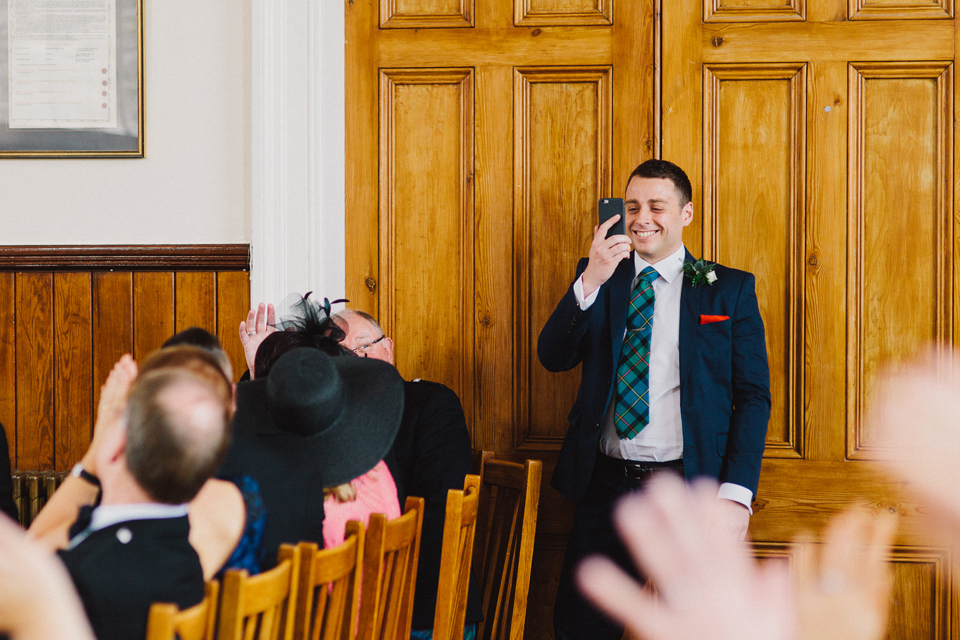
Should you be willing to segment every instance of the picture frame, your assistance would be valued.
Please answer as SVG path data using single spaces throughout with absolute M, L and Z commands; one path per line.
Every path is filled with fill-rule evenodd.
M 144 158 L 143 59 L 143 0 L 85 0 L 81 2 L 65 0 L 0 0 L 0 158 Z

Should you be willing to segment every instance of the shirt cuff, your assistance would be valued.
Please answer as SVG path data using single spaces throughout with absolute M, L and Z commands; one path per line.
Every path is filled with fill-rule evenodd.
M 599 288 L 592 292 L 591 295 L 585 298 L 583 294 L 582 275 L 575 281 L 573 287 L 574 295 L 579 307 L 582 311 L 586 311 L 596 300 L 599 292 Z
M 753 492 L 743 486 L 732 483 L 722 483 L 718 492 L 718 499 L 725 499 L 733 501 L 743 505 L 751 515 L 753 515 L 752 506 Z

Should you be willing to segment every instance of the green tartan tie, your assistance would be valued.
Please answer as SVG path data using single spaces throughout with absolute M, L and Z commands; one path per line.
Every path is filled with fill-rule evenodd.
M 616 389 L 616 400 L 614 418 L 617 433 L 621 439 L 633 439 L 649 422 L 648 392 L 649 388 L 649 359 L 655 298 L 653 284 L 659 275 L 653 267 L 647 267 L 641 273 L 634 287 L 627 314 L 626 329 L 617 370 Z

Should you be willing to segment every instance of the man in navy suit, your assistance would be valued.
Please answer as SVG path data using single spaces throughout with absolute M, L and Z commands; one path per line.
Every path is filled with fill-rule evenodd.
M 539 361 L 550 371 L 566 371 L 582 363 L 581 384 L 551 484 L 577 504 L 553 616 L 557 640 L 607 638 L 619 640 L 623 631 L 580 596 L 575 584 L 575 569 L 584 556 L 598 552 L 612 557 L 630 572 L 633 565 L 612 528 L 611 511 L 619 496 L 639 489 L 652 474 L 670 469 L 690 479 L 701 475 L 718 479 L 730 536 L 745 537 L 757 484 L 770 410 L 769 375 L 764 334 L 752 274 L 718 265 L 694 278 L 683 267 L 694 260 L 682 243 L 682 229 L 693 221 L 692 188 L 684 171 L 668 161 L 650 160 L 637 167 L 628 180 L 625 201 L 625 235 L 605 236 L 617 217 L 597 227 L 588 258 L 579 262 L 575 279 L 540 333 L 538 348 Z M 638 348 L 636 335 L 644 336 Z

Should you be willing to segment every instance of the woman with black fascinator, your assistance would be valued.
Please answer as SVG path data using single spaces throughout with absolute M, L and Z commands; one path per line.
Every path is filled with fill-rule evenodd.
M 360 358 L 340 344 L 346 333 L 331 319 L 330 305 L 341 301 L 314 303 L 308 293 L 291 305 L 291 312 L 271 327 L 264 320 L 273 313 L 272 307 L 251 312 L 241 329 L 252 328 L 245 345 L 257 342 L 250 382 L 238 385 L 238 411 L 235 426 L 235 444 L 221 473 L 249 473 L 259 477 L 270 520 L 282 530 L 267 534 L 268 554 L 277 552 L 270 541 L 310 540 L 328 547 L 342 543 L 347 520 L 367 521 L 371 513 L 384 513 L 389 519 L 401 515 L 394 476 L 383 459 L 391 447 L 399 425 L 403 401 L 402 380 L 391 366 Z M 332 410 L 338 436 L 328 435 L 317 407 Z M 383 406 L 383 393 L 397 398 Z

